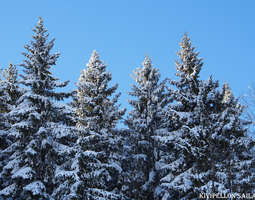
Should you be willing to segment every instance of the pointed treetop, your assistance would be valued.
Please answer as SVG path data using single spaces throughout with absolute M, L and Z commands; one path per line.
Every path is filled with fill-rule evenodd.
M 88 63 L 85 65 L 89 68 L 95 68 L 99 67 L 104 63 L 100 60 L 99 55 L 95 49 L 92 53 Z
M 158 69 L 153 67 L 152 60 L 148 57 L 150 56 L 146 55 L 144 61 L 143 60 L 141 69 L 139 66 L 136 70 L 133 71 L 134 75 L 133 73 L 131 76 L 136 82 L 145 86 L 147 81 L 151 82 L 152 81 L 158 81 L 160 76 L 159 71 Z
M 176 65 L 177 71 L 178 71 L 176 75 L 182 78 L 188 78 L 197 79 L 201 70 L 202 64 L 203 66 L 202 59 L 200 58 L 198 58 L 199 52 L 195 52 L 189 37 L 188 37 L 187 33 L 185 33 L 180 43 L 181 50 L 177 53 L 179 57 L 181 62 L 176 61 Z
M 17 79 L 17 75 L 18 77 L 16 66 L 12 64 L 9 64 L 9 67 L 6 69 L 5 69 L 2 71 L 1 72 L 2 75 L 5 79 L 6 80 L 11 83 L 15 83 Z
M 228 83 L 224 83 L 223 88 L 223 96 L 224 94 L 223 98 L 223 102 L 226 103 L 227 102 L 234 97 L 232 92 L 231 88 L 230 88 Z
M 145 58 L 142 64 L 144 67 L 145 68 L 151 68 L 152 66 L 152 61 L 149 57 L 147 53 L 145 57 Z
M 141 69 L 141 74 L 142 72 L 145 81 L 149 80 L 150 79 L 150 75 L 153 69 L 152 62 L 152 60 L 150 59 L 148 55 L 146 55 L 145 59 L 142 64 L 143 65 L 143 69 Z
M 90 60 L 90 61 L 94 61 L 99 59 L 99 55 L 97 51 L 95 50 L 94 49 L 91 55 Z
M 99 55 L 97 51 L 95 50 L 94 49 L 91 55 L 91 58 L 97 58 L 98 60 L 99 56 Z
M 35 32 L 37 34 L 32 37 L 35 39 L 43 39 L 43 40 L 45 43 L 45 39 L 43 38 L 47 38 L 48 36 L 48 34 L 45 35 L 46 32 L 47 34 L 47 30 L 44 26 L 44 23 L 42 17 L 39 17 L 39 19 L 37 25 L 36 24 L 35 29 L 32 29 L 34 33 Z
M 39 24 L 39 26 L 43 26 L 43 21 L 42 17 L 39 16 L 38 26 Z
M 192 45 L 189 36 L 188 38 L 188 34 L 185 32 L 182 39 L 180 43 L 180 46 L 183 48 L 187 47 L 191 48 Z

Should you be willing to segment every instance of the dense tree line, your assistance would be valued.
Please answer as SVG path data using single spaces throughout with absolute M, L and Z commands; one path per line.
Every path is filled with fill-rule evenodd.
M 141 66 L 134 71 L 134 83 L 129 94 L 133 98 L 129 100 L 132 110 L 124 117 L 127 109 L 121 109 L 118 100 L 120 93 L 116 93 L 119 85 L 109 86 L 112 76 L 95 50 L 92 54 L 86 68 L 82 70 L 76 86 L 76 90 L 67 92 L 59 92 L 59 88 L 67 87 L 68 81 L 62 82 L 51 73 L 51 68 L 55 67 L 59 54 L 51 52 L 55 41 L 48 39 L 49 35 L 41 18 L 34 30 L 33 40 L 25 46 L 24 61 L 21 65 L 23 73 L 19 74 L 16 66 L 12 64 L 1 73 L 0 90 L 0 199 L 17 200 L 104 200 L 144 200 L 199 199 L 200 195 L 212 193 L 227 194 L 255 193 L 254 159 L 253 148 L 255 143 L 248 135 L 249 120 L 241 118 L 244 108 L 234 96 L 227 82 L 222 87 L 210 76 L 208 80 L 201 80 L 199 76 L 203 63 L 191 43 L 189 37 L 185 34 L 180 43 L 179 59 L 176 63 L 176 80 L 166 79 L 161 82 L 159 69 L 154 66 L 147 55 Z M 126 128 L 116 127 L 120 120 L 124 121 Z M 63 100 L 71 96 L 71 103 L 64 104 Z

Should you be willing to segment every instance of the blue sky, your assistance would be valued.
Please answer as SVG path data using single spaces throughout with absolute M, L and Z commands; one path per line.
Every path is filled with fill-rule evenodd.
M 16 1 L 2 1 L 0 7 L 0 23 L 1 27 L 0 34 L 1 41 L 0 54 L 0 68 L 6 67 L 10 63 L 21 64 L 24 58 L 21 54 L 24 50 L 23 46 L 31 40 L 32 30 L 38 20 L 38 16 L 42 16 L 50 34 L 50 38 L 56 38 L 55 50 L 60 52 L 61 56 L 54 70 L 55 75 L 62 80 L 71 80 L 67 90 L 73 89 L 81 71 L 85 66 L 93 50 L 97 50 L 101 58 L 107 65 L 113 76 L 112 84 L 119 82 L 119 89 L 122 93 L 121 103 L 124 107 L 128 107 L 127 94 L 133 81 L 130 75 L 135 68 L 139 67 L 147 53 L 152 59 L 154 66 L 159 68 L 163 78 L 167 77 L 174 78 L 175 68 L 174 62 L 177 58 L 176 53 L 179 49 L 179 42 L 186 31 L 205 62 L 201 74 L 201 79 L 207 79 L 211 73 L 214 79 L 219 80 L 221 84 L 228 81 L 236 97 L 246 92 L 248 87 L 254 80 L 255 68 L 254 59 L 255 38 L 254 13 L 255 1 L 250 0 L 244 1 L 239 0 L 231 1 L 213 0 L 192 0 L 155 1 L 149 0 L 126 0 L 119 1 L 115 0 L 101 1 L 96 0 L 92 1 L 83 0 L 71 1 L 50 0 L 40 1 L 29 0 L 23 1 Z

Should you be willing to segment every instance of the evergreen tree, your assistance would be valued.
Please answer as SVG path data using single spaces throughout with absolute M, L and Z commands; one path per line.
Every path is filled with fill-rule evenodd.
M 3 168 L 1 175 L 3 182 L 0 193 L 0 197 L 7 199 L 20 199 L 25 200 L 34 199 L 52 199 L 51 194 L 53 192 L 55 171 L 57 171 L 59 165 L 68 154 L 69 144 L 74 140 L 69 131 L 66 125 L 71 122 L 68 111 L 65 106 L 57 102 L 70 96 L 72 94 L 61 92 L 55 92 L 56 88 L 61 88 L 67 86 L 68 82 L 59 83 L 57 78 L 53 77 L 50 71 L 51 67 L 54 66 L 59 55 L 58 53 L 51 54 L 51 50 L 54 45 L 54 40 L 48 41 L 48 34 L 43 24 L 43 21 L 40 17 L 38 24 L 34 30 L 33 40 L 30 44 L 25 46 L 27 53 L 22 54 L 27 58 L 21 66 L 24 68 L 21 82 L 26 88 L 25 93 L 18 99 L 17 104 L 8 114 L 8 117 L 13 120 L 13 124 L 8 134 L 15 137 L 15 141 L 9 148 L 12 154 L 9 158 L 8 162 Z
M 66 169 L 72 176 L 64 181 L 64 187 L 71 188 L 70 190 L 66 189 L 66 193 L 63 197 L 57 199 L 117 199 L 121 199 L 125 198 L 119 193 L 119 188 L 118 181 L 121 170 L 120 165 L 118 162 L 118 148 L 116 142 L 118 139 L 117 131 L 113 131 L 118 122 L 124 114 L 125 110 L 120 110 L 117 103 L 120 93 L 112 97 L 117 88 L 117 85 L 110 87 L 108 85 L 111 80 L 111 73 L 106 72 L 106 66 L 99 58 L 98 54 L 95 50 L 92 54 L 86 69 L 82 70 L 80 77 L 77 84 L 77 90 L 75 93 L 72 104 L 76 113 L 75 117 L 77 125 L 78 140 L 76 146 L 76 154 L 69 165 Z
M 2 77 L 3 78 L 0 82 L 0 175 L 3 169 L 3 168 L 8 161 L 9 156 L 11 155 L 11 151 L 8 147 L 13 143 L 14 138 L 8 135 L 8 131 L 12 125 L 12 121 L 7 117 L 8 114 L 15 106 L 18 99 L 21 95 L 22 94 L 22 90 L 19 86 L 19 82 L 17 78 L 18 73 L 16 68 L 14 65 L 10 64 L 8 68 L 1 71 Z M 0 190 L 2 187 L 4 179 L 0 178 Z
M 110 98 L 116 90 L 118 86 L 117 84 L 110 88 L 108 85 L 112 78 L 110 72 L 106 72 L 106 66 L 99 58 L 98 54 L 95 50 L 92 54 L 88 64 L 87 65 L 87 70 L 82 70 L 79 80 L 78 84 L 77 97 L 76 104 L 77 102 L 77 114 L 79 117 L 78 123 L 77 125 L 92 131 L 99 132 L 103 129 L 109 130 L 112 128 L 114 128 L 123 115 L 126 110 L 119 110 L 119 105 L 116 104 L 120 95 L 120 93 L 116 95 L 111 99 Z
M 154 199 L 153 194 L 157 180 L 157 173 L 155 168 L 155 164 L 158 158 L 158 150 L 156 142 L 154 138 L 157 134 L 157 130 L 161 129 L 162 117 L 164 112 L 164 108 L 167 103 L 167 100 L 165 90 L 165 81 L 160 83 L 160 77 L 159 70 L 153 67 L 151 60 L 147 55 L 143 63 L 142 62 L 143 67 L 134 72 L 135 74 L 134 78 L 137 84 L 132 86 L 132 90 L 129 94 L 135 97 L 135 99 L 128 101 L 133 108 L 133 109 L 129 114 L 126 123 L 128 126 L 131 133 L 128 138 L 130 147 L 130 156 L 127 157 L 124 163 L 125 180 L 123 184 L 123 189 L 131 199 Z
M 19 87 L 19 82 L 17 78 L 18 74 L 16 67 L 15 65 L 10 64 L 8 68 L 3 70 L 1 73 L 3 78 L 0 82 L 0 130 L 4 133 L 0 135 L 0 145 L 1 143 L 0 149 L 5 149 L 8 145 L 6 131 L 11 126 L 11 122 L 7 119 L 7 115 L 12 109 L 15 106 L 16 102 L 21 95 L 22 91 Z
M 253 167 L 255 163 L 254 157 L 252 153 L 255 143 L 253 139 L 248 136 L 248 129 L 247 125 L 251 122 L 241 119 L 244 108 L 239 102 L 233 95 L 231 90 L 228 85 L 224 83 L 222 91 L 222 109 L 220 113 L 219 112 L 217 127 L 215 127 L 217 131 L 213 138 L 216 146 L 213 152 L 217 152 L 222 157 L 217 164 L 219 173 L 215 175 L 218 177 L 227 177 L 228 179 L 224 182 L 229 192 L 234 193 L 253 193 L 255 188 L 254 182 L 255 174 Z
M 236 191 L 232 186 L 236 175 L 240 178 L 247 184 L 247 180 L 244 179 L 245 172 L 249 175 L 251 181 L 253 176 L 249 170 L 245 170 L 241 171 L 240 164 L 252 166 L 251 148 L 254 144 L 246 135 L 246 129 L 240 118 L 241 110 L 239 104 L 225 87 L 222 91 L 218 89 L 218 81 L 213 81 L 211 76 L 208 81 L 203 81 L 198 79 L 202 64 L 197 52 L 195 52 L 186 33 L 180 44 L 182 49 L 178 54 L 180 58 L 181 62 L 176 62 L 177 68 L 177 76 L 181 79 L 178 81 L 171 81 L 171 85 L 176 87 L 176 89 L 169 88 L 170 93 L 174 101 L 168 106 L 168 110 L 166 118 L 170 119 L 169 128 L 170 132 L 168 138 L 164 138 L 160 141 L 166 144 L 171 152 L 171 156 L 162 156 L 159 162 L 161 169 L 160 185 L 157 189 L 157 197 L 164 199 L 198 199 L 201 192 L 208 193 L 224 193 L 244 191 L 242 186 Z M 239 164 L 239 171 L 231 164 L 234 162 Z M 237 172 L 235 176 L 233 171 Z

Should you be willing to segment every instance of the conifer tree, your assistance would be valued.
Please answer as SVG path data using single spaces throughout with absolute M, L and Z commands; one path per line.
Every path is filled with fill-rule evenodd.
M 54 45 L 54 40 L 48 41 L 48 34 L 43 24 L 43 21 L 40 17 L 38 24 L 33 31 L 34 31 L 33 39 L 30 44 L 25 46 L 27 52 L 23 54 L 26 58 L 22 65 L 23 69 L 22 79 L 21 83 L 26 87 L 26 90 L 18 100 L 16 106 L 8 114 L 14 123 L 9 131 L 9 135 L 15 136 L 15 142 L 9 147 L 12 152 L 7 164 L 3 168 L 1 175 L 4 184 L 1 186 L 0 197 L 7 199 L 52 199 L 51 195 L 54 188 L 54 177 L 59 165 L 62 161 L 68 155 L 69 145 L 72 141 L 72 137 L 66 126 L 70 122 L 69 114 L 64 105 L 57 102 L 70 96 L 72 94 L 61 92 L 56 92 L 55 90 L 66 86 L 68 82 L 58 82 L 58 79 L 54 77 L 50 71 L 51 67 L 55 65 L 59 54 L 50 52 Z
M 3 133 L 7 133 L 6 130 L 11 127 L 11 122 L 7 119 L 7 115 L 12 109 L 15 106 L 16 102 L 21 95 L 22 91 L 19 87 L 19 82 L 17 78 L 18 74 L 16 67 L 15 65 L 10 64 L 8 68 L 5 69 L 1 72 L 2 76 L 2 80 L 0 80 L 0 129 Z M 7 147 L 7 141 L 8 139 L 6 134 L 4 134 L 0 136 L 0 141 L 1 146 L 0 149 L 3 149 Z
M 165 95 L 165 81 L 160 82 L 160 77 L 159 70 L 153 67 L 151 60 L 148 56 L 146 56 L 141 68 L 139 68 L 134 72 L 135 74 L 134 78 L 137 85 L 133 85 L 132 90 L 129 94 L 136 98 L 129 101 L 129 102 L 133 109 L 129 114 L 126 123 L 128 126 L 131 133 L 128 139 L 131 151 L 124 164 L 125 170 L 125 175 L 123 189 L 131 199 L 154 199 L 153 194 L 157 180 L 157 173 L 155 167 L 155 163 L 158 158 L 158 150 L 154 136 L 156 136 L 157 132 L 161 127 L 162 119 L 164 108 L 167 103 L 167 99 Z
M 111 73 L 106 71 L 106 65 L 99 58 L 98 54 L 95 50 L 92 54 L 86 69 L 82 69 L 77 85 L 77 90 L 75 93 L 72 104 L 76 114 L 75 115 L 78 136 L 78 140 L 76 146 L 76 153 L 69 166 L 67 169 L 72 176 L 71 178 L 65 180 L 65 188 L 71 188 L 70 190 L 66 189 L 65 197 L 59 199 L 123 199 L 124 197 L 120 194 L 119 189 L 118 181 L 121 170 L 118 160 L 118 150 L 116 142 L 118 140 L 118 136 L 114 130 L 118 122 L 122 117 L 126 109 L 120 110 L 117 102 L 120 94 L 113 96 L 118 86 L 109 87 L 109 83 L 111 80 Z
M 9 112 L 14 108 L 18 99 L 21 95 L 23 91 L 22 90 L 19 86 L 19 82 L 17 78 L 18 74 L 16 67 L 10 63 L 9 67 L 1 71 L 2 76 L 2 80 L 0 80 L 0 174 L 1 174 L 3 167 L 8 161 L 11 152 L 9 148 L 8 148 L 13 142 L 14 138 L 8 135 L 8 130 L 11 128 L 12 124 L 12 120 L 7 117 Z M 0 185 L 3 185 L 3 179 L 0 179 Z
M 170 157 L 166 156 L 167 157 L 162 156 L 160 161 L 161 165 L 161 176 L 160 185 L 157 191 L 157 196 L 163 199 L 192 199 L 197 197 L 194 191 L 195 186 L 192 177 L 195 172 L 196 168 L 195 166 L 200 162 L 203 157 L 203 147 L 205 147 L 204 141 L 201 139 L 203 132 L 200 128 L 200 118 L 197 118 L 197 111 L 199 116 L 202 113 L 198 110 L 202 108 L 196 104 L 198 104 L 200 89 L 203 89 L 203 82 L 198 79 L 200 71 L 202 66 L 202 62 L 200 58 L 198 58 L 198 54 L 191 45 L 190 39 L 185 34 L 180 44 L 181 46 L 181 50 L 178 54 L 181 62 L 176 62 L 177 73 L 175 74 L 181 79 L 177 81 L 170 81 L 171 85 L 176 87 L 176 91 L 170 87 L 169 92 L 173 98 L 173 102 L 168 107 L 168 118 L 171 123 L 169 123 L 169 129 L 171 133 L 167 141 L 168 151 L 169 149 L 172 153 Z M 160 142 L 165 142 L 164 140 Z
M 242 119 L 242 116 L 244 107 L 239 102 L 233 95 L 231 89 L 226 82 L 223 86 L 221 94 L 222 96 L 222 109 L 218 116 L 217 131 L 213 138 L 216 142 L 216 147 L 213 152 L 217 152 L 220 157 L 220 161 L 217 166 L 220 173 L 216 174 L 219 177 L 228 177 L 228 179 L 224 182 L 229 192 L 234 193 L 253 193 L 255 187 L 254 183 L 255 173 L 253 167 L 255 163 L 254 157 L 252 152 L 255 144 L 254 140 L 248 136 L 248 126 L 250 122 Z
M 111 99 L 110 98 L 115 92 L 119 84 L 109 87 L 108 85 L 112 78 L 110 72 L 106 72 L 106 65 L 100 60 L 97 52 L 94 50 L 87 66 L 87 70 L 83 69 L 80 76 L 78 84 L 77 95 L 77 115 L 80 117 L 78 121 L 78 126 L 86 127 L 87 129 L 92 131 L 99 132 L 103 129 L 109 130 L 112 128 L 114 128 L 123 115 L 126 110 L 119 110 L 119 106 L 117 103 L 120 93 L 116 95 Z
M 242 163 L 247 166 L 253 162 L 250 151 L 253 143 L 246 135 L 246 129 L 240 118 L 241 114 L 241 110 L 239 104 L 225 87 L 222 91 L 218 89 L 218 81 L 213 81 L 211 76 L 208 81 L 203 81 L 198 79 L 202 64 L 197 52 L 195 52 L 187 35 L 185 34 L 180 44 L 182 49 L 178 54 L 180 58 L 181 62 L 176 62 L 177 68 L 177 75 L 180 79 L 177 81 L 170 81 L 171 85 L 176 87 L 176 89 L 169 88 L 169 92 L 173 98 L 173 102 L 168 107 L 167 117 L 171 120 L 169 137 L 165 139 L 172 152 L 171 157 L 161 157 L 159 162 L 161 165 L 161 177 L 159 186 L 157 190 L 158 199 L 198 199 L 201 192 L 208 193 L 225 193 L 242 191 L 243 185 L 237 190 L 231 189 L 233 180 L 236 180 L 233 171 L 235 167 L 229 163 Z M 248 170 L 241 171 L 235 170 L 238 175 L 247 173 L 252 180 L 253 174 Z M 247 181 L 242 175 L 242 179 L 247 185 Z M 239 156 L 244 153 L 246 158 Z M 239 154 L 237 149 L 240 149 Z M 229 169 L 224 171 L 223 169 Z

